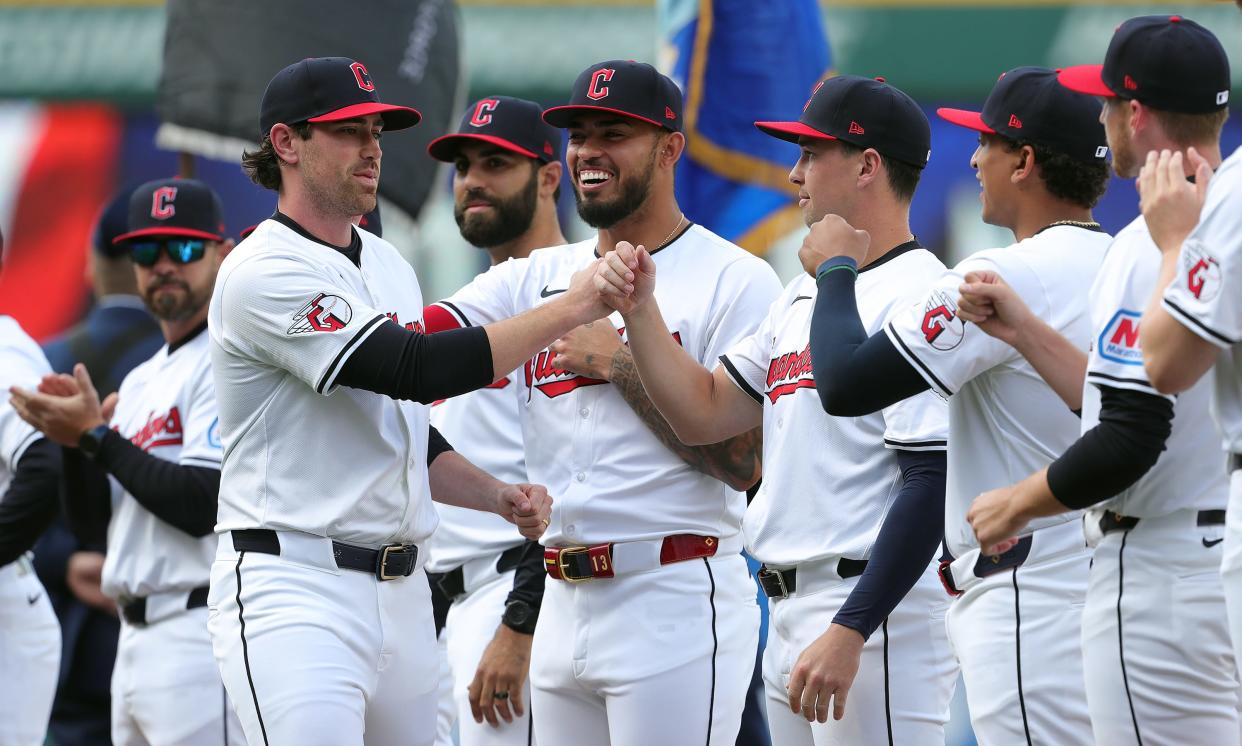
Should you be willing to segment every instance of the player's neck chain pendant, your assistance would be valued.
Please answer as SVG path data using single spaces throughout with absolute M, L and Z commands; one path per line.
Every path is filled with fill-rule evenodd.
M 1102 227 L 1100 223 L 1093 221 L 1059 220 L 1046 225 L 1043 230 L 1057 226 L 1070 226 L 1082 228 L 1090 230 L 1098 230 Z

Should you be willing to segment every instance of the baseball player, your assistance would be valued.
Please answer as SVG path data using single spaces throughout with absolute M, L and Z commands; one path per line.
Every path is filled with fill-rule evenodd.
M 898 311 L 884 326 L 884 333 L 869 336 L 857 320 L 853 272 L 831 268 L 852 265 L 867 256 L 864 240 L 817 243 L 820 281 L 811 331 L 811 358 L 820 375 L 817 391 L 828 413 L 849 417 L 871 412 L 929 388 L 949 399 L 950 428 L 944 528 L 947 556 L 941 564 L 941 577 L 954 601 L 947 615 L 948 634 L 964 676 L 972 724 L 981 744 L 1086 744 L 1091 742 L 1080 667 L 1078 606 L 1085 592 L 1089 555 L 1079 527 L 1070 516 L 1033 523 L 1024 541 L 1000 554 L 976 543 L 965 516 L 971 500 L 982 490 L 1007 483 L 1046 464 L 1073 441 L 1079 425 L 1073 413 L 1014 349 L 961 322 L 956 301 L 961 282 L 975 273 L 1002 271 L 1012 278 L 1015 291 L 1080 349 L 1088 347 L 1086 294 L 1109 239 L 1091 219 L 1091 209 L 1106 189 L 1106 148 L 1095 102 L 1060 88 L 1051 69 L 1019 68 L 1002 76 L 979 112 L 940 110 L 941 117 L 981 133 L 972 161 L 980 182 L 983 220 L 1012 230 L 1016 243 L 974 254 L 935 280 L 920 300 Z
M 309 58 L 281 70 L 268 85 L 259 110 L 263 145 L 242 159 L 253 181 L 278 192 L 278 210 L 232 252 L 222 267 L 209 310 L 212 359 L 224 446 L 218 531 L 223 536 L 212 571 L 209 626 L 218 662 L 250 744 L 431 744 L 434 738 L 438 663 L 423 546 L 438 522 L 431 500 L 500 513 L 533 539 L 545 529 L 551 501 L 542 486 L 503 483 L 470 464 L 428 425 L 427 402 L 487 386 L 569 329 L 606 314 L 585 272 L 548 306 L 492 326 L 424 335 L 421 292 L 414 272 L 391 245 L 353 223 L 375 206 L 381 163 L 380 133 L 414 126 L 420 115 L 412 108 L 381 103 L 376 84 L 363 64 L 343 57 Z
M 452 601 L 442 635 L 452 674 L 451 696 L 455 704 L 461 746 L 521 744 L 533 743 L 527 678 L 533 634 L 543 593 L 542 549 L 535 542 L 524 542 L 513 526 L 494 515 L 448 506 L 439 507 L 440 522 L 429 543 L 427 570 L 435 592 L 441 592 Z M 533 102 L 497 95 L 478 100 L 466 109 L 457 132 L 431 141 L 428 154 L 453 166 L 454 213 L 463 238 L 489 253 L 493 266 L 509 259 L 527 257 L 536 248 L 565 244 L 555 211 L 561 177 L 561 132 L 542 120 L 542 108 Z M 504 481 L 518 482 L 527 480 L 519 414 L 519 375 L 516 371 L 482 389 L 434 404 L 430 422 L 451 442 L 461 444 L 460 452 L 483 470 Z M 438 306 L 424 310 L 428 332 L 437 332 Z
M 220 200 L 206 184 L 188 179 L 161 179 L 143 184 L 130 195 L 128 231 L 113 239 L 131 250 L 140 294 L 159 323 L 167 345 L 124 377 L 119 392 L 101 403 L 84 365 L 76 365 L 73 375 L 45 376 L 37 391 L 15 389 L 12 404 L 27 422 L 64 447 L 70 525 L 85 539 L 106 528 L 108 550 L 102 574 L 102 591 L 116 601 L 123 620 L 111 682 L 112 742 L 120 745 L 177 743 L 196 744 L 242 743 L 241 731 L 213 661 L 206 625 L 207 578 L 217 542 L 213 531 L 218 497 L 220 445 L 206 334 L 207 303 L 220 262 L 233 245 L 223 237 Z
M 61 649 L 61 633 L 53 608 L 31 565 L 28 550 L 56 513 L 61 458 L 58 447 L 22 420 L 6 396 L 0 396 L 0 660 L 5 674 L 0 687 L 0 715 L 4 743 L 19 746 L 38 746 L 44 742 L 56 688 Z M 35 386 L 51 369 L 42 351 L 12 317 L 0 315 L 0 384 L 6 390 L 19 386 Z M 0 255 L 3 251 L 3 240 L 0 236 Z
M 1020 482 L 981 494 L 967 515 L 982 546 L 1004 541 L 1035 519 L 1068 514 L 1085 507 L 1087 536 L 1095 546 L 1082 622 L 1082 650 L 1088 706 L 1096 744 L 1184 744 L 1190 732 L 1198 743 L 1235 744 L 1239 742 L 1237 674 L 1226 621 L 1220 568 L 1228 486 L 1209 418 L 1210 382 L 1202 381 L 1177 397 L 1161 395 L 1146 378 L 1137 327 L 1143 307 L 1155 291 L 1161 256 L 1141 216 L 1121 231 L 1111 245 L 1090 294 L 1094 332 L 1089 356 L 1073 348 L 1037 320 L 991 276 L 964 286 L 960 311 L 991 333 L 993 325 L 1039 342 L 1017 346 L 1046 379 L 1082 380 L 1082 436 L 1051 464 Z M 1212 167 L 1220 164 L 1218 140 L 1229 79 L 1227 58 L 1218 40 L 1198 23 L 1176 16 L 1148 16 L 1126 20 L 1114 34 L 1103 64 L 1066 68 L 1058 77 L 1067 88 L 1105 98 L 1103 120 L 1119 176 L 1136 177 L 1144 151 L 1196 146 Z M 999 287 L 999 303 L 989 300 Z
M 907 545 L 901 521 L 942 521 L 948 411 L 944 402 L 930 390 L 866 417 L 830 417 L 821 409 L 808 349 L 815 280 L 802 274 L 787 286 L 756 330 L 725 351 L 712 373 L 673 342 L 652 292 L 656 286 L 656 266 L 646 249 L 621 243 L 606 258 L 597 283 L 619 308 L 645 389 L 685 443 L 714 442 L 763 425 L 765 477 L 742 522 L 748 552 L 764 564 L 758 576 L 770 602 L 770 632 L 763 663 L 773 744 L 941 744 L 957 673 L 942 624 L 947 601 L 931 563 L 938 539 L 934 531 L 917 546 Z M 801 156 L 788 177 L 799 189 L 810 242 L 832 242 L 847 219 L 869 231 L 874 250 L 860 268 L 864 324 L 876 332 L 890 311 L 907 303 L 945 270 L 943 265 L 911 236 L 908 207 L 930 149 L 930 126 L 916 103 L 898 89 L 878 80 L 846 75 L 827 80 L 815 91 L 798 122 L 757 122 L 763 132 L 800 145 Z
M 1162 257 L 1154 292 L 1142 315 L 1140 338 L 1146 372 L 1153 386 L 1163 394 L 1177 394 L 1191 387 L 1213 366 L 1213 416 L 1224 441 L 1231 481 L 1221 570 L 1236 660 L 1242 660 L 1242 482 L 1242 354 L 1237 343 L 1242 337 L 1242 313 L 1233 290 L 1242 260 L 1238 246 L 1242 230 L 1236 210 L 1231 209 L 1242 186 L 1242 147 L 1225 159 L 1213 176 L 1211 163 L 1198 149 L 1202 144 L 1187 147 L 1184 158 L 1180 150 L 1149 151 L 1138 182 L 1144 219 Z
M 742 490 L 758 479 L 758 433 L 753 431 L 712 447 L 683 446 L 647 398 L 626 346 L 618 315 L 606 322 L 575 330 L 529 359 L 519 378 L 526 468 L 531 478 L 547 484 L 558 500 L 543 541 L 549 578 L 532 648 L 531 679 L 535 733 L 542 746 L 577 744 L 731 743 L 736 737 L 757 646 L 758 618 L 753 585 L 741 554 Z M 527 259 L 501 262 L 438 306 L 464 327 L 551 305 L 570 287 L 570 278 L 623 240 L 648 246 L 665 279 L 657 293 L 675 339 L 702 364 L 751 334 L 780 285 L 767 263 L 686 220 L 673 197 L 673 170 L 686 144 L 681 130 L 682 98 L 675 84 L 648 64 L 618 60 L 594 64 L 577 76 L 569 103 L 543 112 L 545 121 L 569 130 L 567 161 L 580 215 L 599 234 L 576 244 L 537 250 Z

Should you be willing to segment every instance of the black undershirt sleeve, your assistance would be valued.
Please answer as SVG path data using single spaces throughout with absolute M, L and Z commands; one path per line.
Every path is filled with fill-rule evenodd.
M 860 416 L 877 411 L 928 389 L 929 385 L 915 369 L 896 349 L 883 332 L 868 337 L 858 312 L 855 292 L 856 274 L 852 267 L 838 264 L 839 269 L 820 273 L 817 283 L 818 290 L 813 313 L 809 340 L 817 394 L 826 413 L 836 416 Z
M 349 356 L 335 381 L 340 385 L 371 391 L 396 399 L 411 400 L 426 404 L 482 388 L 493 382 L 493 361 L 487 333 L 483 327 L 470 327 L 425 334 L 405 329 L 394 323 L 384 322 Z
M 76 448 L 62 447 L 62 459 L 61 502 L 69 527 L 80 543 L 86 546 L 93 546 L 104 552 L 107 529 L 111 515 L 111 496 L 107 473 L 97 464 L 89 460 Z
M 866 567 L 856 586 L 835 616 L 833 622 L 856 630 L 866 639 L 874 632 L 915 584 L 926 569 L 943 537 L 946 475 L 946 455 L 944 451 L 920 452 L 897 450 L 896 454 L 903 479 L 902 485 L 881 527 Z
M 543 548 L 538 542 L 527 540 L 524 545 L 522 556 L 516 568 L 513 587 L 507 598 L 506 603 L 517 600 L 523 601 L 537 611 L 540 609 L 543 596 L 546 577 L 543 558 Z
M 8 488 L 0 498 L 0 567 L 9 564 L 30 549 L 51 523 L 59 509 L 58 496 L 61 468 L 60 447 L 45 438 L 40 438 L 28 446 L 16 464 Z
M 1131 486 L 1152 468 L 1165 448 L 1172 429 L 1173 403 L 1164 397 L 1148 393 L 1099 385 L 1101 397 L 1101 407 L 1098 424 L 1083 435 L 1049 466 L 1047 476 L 1049 487 L 1058 501 L 1072 509 L 1086 508 L 1116 495 Z
M 426 464 L 429 468 L 437 457 L 447 452 L 453 451 L 455 449 L 434 426 L 429 426 L 429 433 Z
M 220 469 L 175 463 L 149 454 L 115 431 L 109 431 L 101 441 L 96 463 L 112 475 L 139 504 L 160 519 L 194 537 L 202 537 L 213 533 L 217 518 L 220 477 Z

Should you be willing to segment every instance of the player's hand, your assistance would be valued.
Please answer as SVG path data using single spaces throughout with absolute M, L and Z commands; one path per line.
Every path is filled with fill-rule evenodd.
M 959 286 L 958 313 L 959 318 L 973 323 L 986 333 L 1014 347 L 1021 332 L 1032 322 L 1033 316 L 1026 304 L 998 273 L 987 271 L 973 271 L 966 274 L 964 283 Z
M 628 242 L 622 241 L 605 255 L 597 270 L 595 284 L 600 296 L 612 307 L 624 316 L 637 311 L 653 296 L 656 280 L 656 264 L 643 245 L 635 246 Z
M 11 402 L 15 410 L 23 420 L 42 432 L 51 440 L 63 446 L 76 447 L 83 432 L 107 422 L 104 409 L 84 365 L 79 363 L 75 365 L 73 378 L 77 388 L 76 393 L 68 396 L 51 395 L 14 386 L 10 388 Z M 110 404 L 115 405 L 115 398 Z
M 1187 150 L 1185 162 L 1194 167 L 1195 183 L 1186 180 L 1184 163 L 1181 151 L 1150 151 L 1137 181 L 1140 198 L 1140 208 L 1153 240 L 1163 253 L 1177 252 L 1199 221 L 1212 171 L 1207 161 L 1192 147 Z
M 517 526 L 522 536 L 533 541 L 541 537 L 550 520 L 552 500 L 544 486 L 524 483 L 516 484 L 501 483 L 494 498 L 497 513 L 510 522 Z
M 486 720 L 491 726 L 499 726 L 498 717 L 508 723 L 524 714 L 523 690 L 529 668 L 533 635 L 516 632 L 505 625 L 501 624 L 483 654 L 474 678 L 469 687 L 468 694 L 472 714 L 477 724 Z M 498 692 L 508 693 L 506 698 L 496 699 L 493 695 Z
M 66 584 L 77 599 L 87 605 L 101 610 L 116 617 L 117 611 L 115 602 L 101 591 L 101 578 L 105 557 L 103 553 L 92 551 L 75 551 L 68 558 L 65 580 Z
M 834 214 L 828 214 L 812 225 L 799 250 L 799 258 L 804 269 L 810 276 L 815 277 L 818 267 L 829 259 L 840 256 L 852 257 L 858 265 L 863 265 L 869 250 L 871 237 L 867 231 L 856 229 L 841 217 Z
M 592 378 L 603 380 L 610 380 L 613 356 L 622 346 L 621 339 L 615 327 L 606 318 L 575 328 L 549 346 L 549 350 L 554 354 L 551 364 L 556 368 L 569 371 Z
M 566 292 L 551 302 L 564 306 L 567 317 L 576 320 L 579 325 L 607 317 L 614 310 L 600 297 L 595 285 L 595 277 L 597 268 L 604 260 L 597 259 L 586 267 L 573 274 Z
M 967 519 L 974 531 L 980 547 L 985 555 L 1000 555 L 1017 543 L 1016 534 L 1023 529 L 1028 522 L 1028 518 L 1018 511 L 1018 485 L 1011 485 L 983 493 L 975 499 L 967 514 Z
M 847 697 L 857 673 L 865 640 L 859 632 L 833 622 L 827 630 L 800 654 L 791 672 L 788 699 L 791 710 L 804 716 L 808 722 L 827 722 L 831 702 L 833 720 L 839 720 L 844 717 Z

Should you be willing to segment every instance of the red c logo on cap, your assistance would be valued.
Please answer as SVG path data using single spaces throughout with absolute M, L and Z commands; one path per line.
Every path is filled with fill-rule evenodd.
M 350 68 L 354 75 L 359 88 L 365 91 L 370 92 L 375 90 L 375 86 L 365 66 L 359 62 L 355 62 L 351 64 Z
M 169 186 L 162 186 L 154 191 L 152 201 L 151 217 L 155 219 L 164 220 L 169 218 L 175 215 L 175 207 L 174 203 L 178 188 Z
M 469 122 L 471 126 L 480 127 L 491 123 L 493 118 L 490 112 L 494 111 L 498 107 L 499 101 L 496 99 L 482 99 L 476 105 L 474 111 Z
M 600 85 L 601 82 L 611 81 L 615 73 L 615 69 L 599 69 L 593 73 L 590 84 L 586 93 L 587 97 L 593 100 L 599 100 L 609 95 L 609 87 Z

